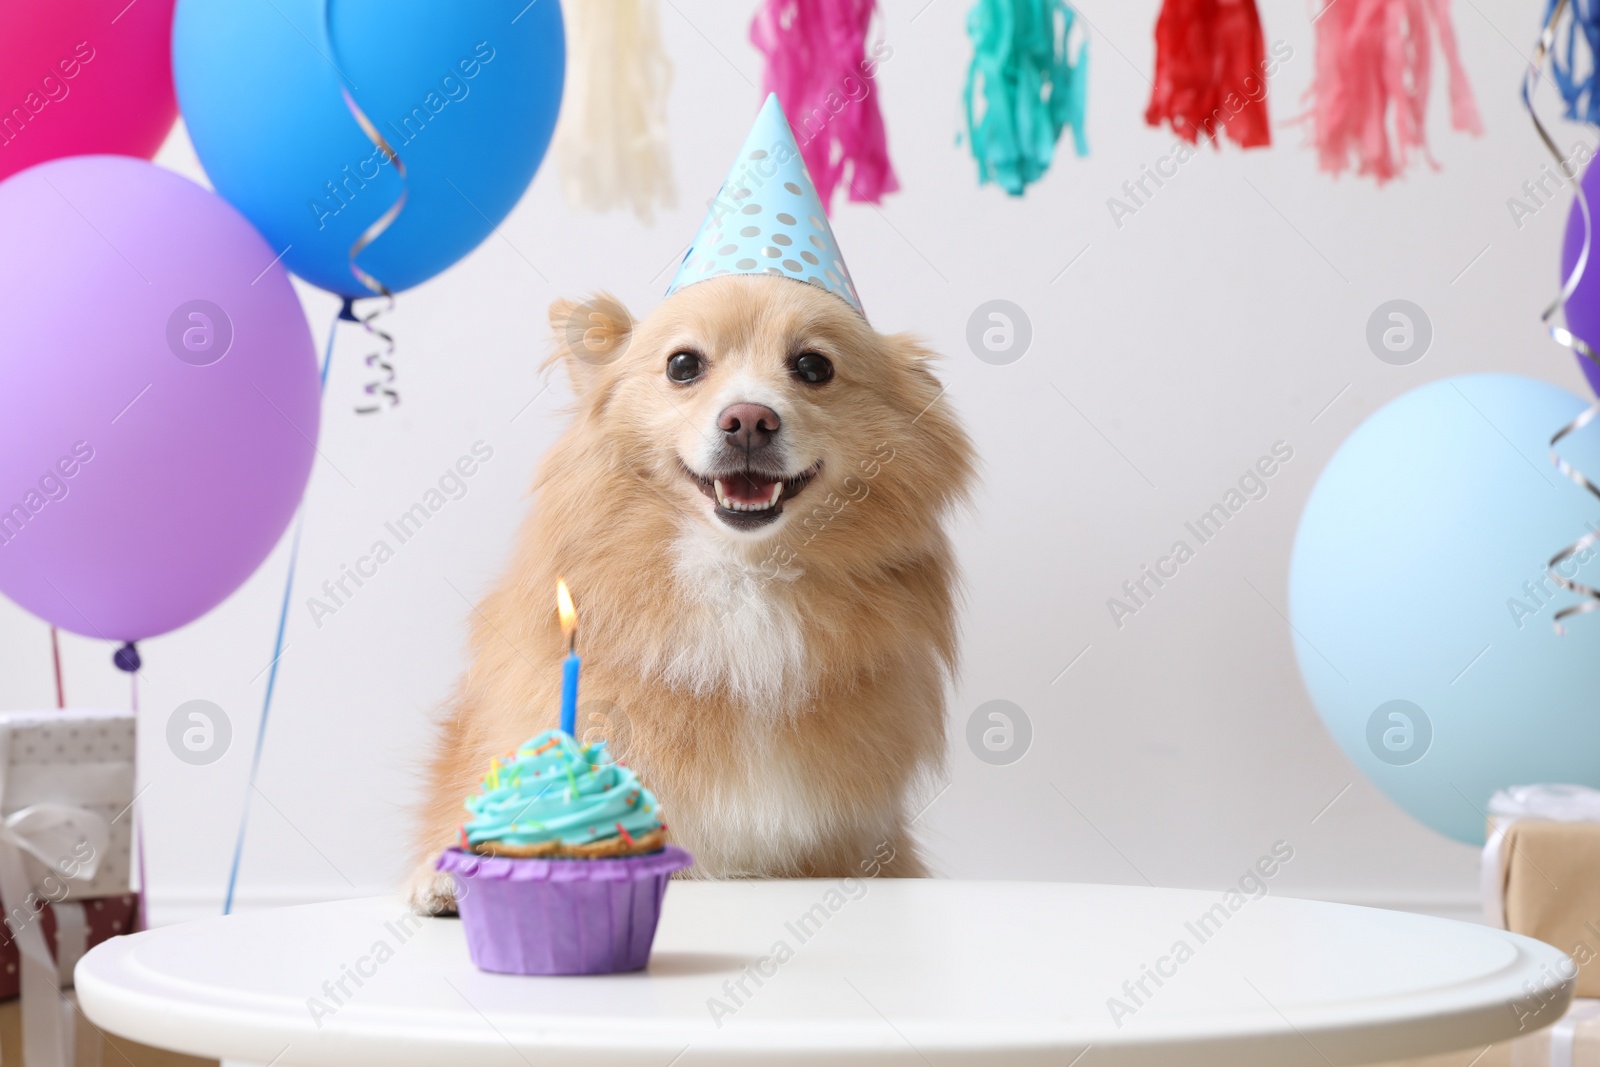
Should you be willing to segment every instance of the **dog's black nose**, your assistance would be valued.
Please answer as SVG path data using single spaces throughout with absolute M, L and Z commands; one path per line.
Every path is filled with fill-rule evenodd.
M 761 448 L 768 444 L 781 426 L 779 415 L 769 407 L 751 403 L 739 403 L 728 406 L 719 416 L 718 424 L 730 446 L 746 451 Z

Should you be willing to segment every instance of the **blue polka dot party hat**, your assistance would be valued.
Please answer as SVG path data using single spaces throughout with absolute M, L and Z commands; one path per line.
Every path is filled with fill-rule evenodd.
M 728 274 L 769 274 L 811 284 L 835 294 L 866 317 L 816 190 L 806 170 L 792 130 L 775 94 L 769 94 L 738 156 L 667 291 L 668 296 L 693 283 Z

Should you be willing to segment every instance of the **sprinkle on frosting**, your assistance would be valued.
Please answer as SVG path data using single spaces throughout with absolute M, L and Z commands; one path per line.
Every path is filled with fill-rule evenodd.
M 467 798 L 466 807 L 471 816 L 464 826 L 465 841 L 474 847 L 487 843 L 515 848 L 553 848 L 584 846 L 617 838 L 633 847 L 636 838 L 647 838 L 663 829 L 655 796 L 640 783 L 632 771 L 613 761 L 602 742 L 584 747 L 560 730 L 551 730 L 534 737 L 506 757 L 493 759 L 479 793 Z

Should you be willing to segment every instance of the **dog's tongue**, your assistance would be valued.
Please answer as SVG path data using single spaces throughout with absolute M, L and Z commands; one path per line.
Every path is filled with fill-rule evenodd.
M 720 479 L 725 495 L 732 501 L 745 504 L 765 504 L 771 501 L 776 481 L 752 476 L 748 474 L 725 475 Z

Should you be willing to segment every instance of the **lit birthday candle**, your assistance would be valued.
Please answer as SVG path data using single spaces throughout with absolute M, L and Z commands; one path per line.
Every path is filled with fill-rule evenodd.
M 569 590 L 564 580 L 558 577 L 557 586 L 558 613 L 562 630 L 568 641 L 568 654 L 563 663 L 563 680 L 560 729 L 570 735 L 575 735 L 576 705 L 581 661 L 575 650 L 577 627 L 577 613 Z

